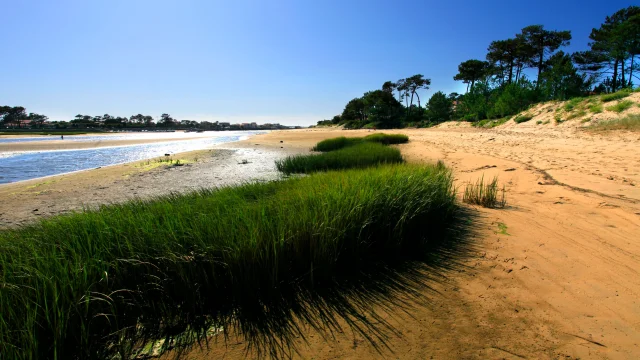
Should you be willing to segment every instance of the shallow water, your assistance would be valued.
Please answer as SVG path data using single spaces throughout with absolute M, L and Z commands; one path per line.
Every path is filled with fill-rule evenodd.
M 131 139 L 167 139 L 167 142 L 136 145 L 75 150 L 46 151 L 40 152 L 0 153 L 0 184 L 7 183 L 76 171 L 124 163 L 157 157 L 168 153 L 172 154 L 182 152 L 209 148 L 214 145 L 246 139 L 252 135 L 263 133 L 265 131 L 226 131 L 224 132 L 186 133 L 163 133 L 84 136 L 70 136 L 64 140 L 85 141 Z M 187 137 L 198 137 L 197 139 L 189 140 L 171 141 Z M 17 139 L 0 139 L 4 140 L 19 140 Z
M 209 138 L 215 135 L 211 134 L 220 134 L 225 132 L 210 131 L 201 133 L 191 132 L 188 133 L 180 131 L 181 132 L 142 132 L 120 133 L 98 134 L 76 135 L 65 135 L 63 140 L 68 141 L 88 142 L 112 140 L 165 139 L 169 140 L 185 138 Z M 53 135 L 49 136 L 30 137 L 8 138 L 0 138 L 0 143 L 16 143 L 40 141 L 51 141 L 62 140 L 59 135 Z M 239 133 L 237 132 L 226 132 L 229 133 Z

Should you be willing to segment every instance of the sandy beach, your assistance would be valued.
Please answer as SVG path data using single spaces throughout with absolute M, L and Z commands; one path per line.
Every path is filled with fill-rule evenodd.
M 446 278 L 433 284 L 433 292 L 423 294 L 430 304 L 384 315 L 398 332 L 388 338 L 389 350 L 379 353 L 360 336 L 347 331 L 329 342 L 310 331 L 307 345 L 300 340 L 298 359 L 352 359 L 387 358 L 410 359 L 442 358 L 629 359 L 640 357 L 640 170 L 639 137 L 637 133 L 592 134 L 568 126 L 517 131 L 509 128 L 477 129 L 457 123 L 448 123 L 435 128 L 388 131 L 410 135 L 410 142 L 399 147 L 409 162 L 431 162 L 442 160 L 454 170 L 457 185 L 495 176 L 506 186 L 508 207 L 503 210 L 473 208 L 481 218 L 480 230 L 475 235 L 476 249 L 463 270 L 450 273 Z M 9 227 L 58 213 L 136 197 L 152 197 L 172 191 L 188 191 L 196 188 L 234 184 L 252 179 L 270 180 L 278 177 L 272 161 L 288 154 L 307 152 L 318 140 L 338 136 L 360 136 L 368 134 L 367 130 L 305 129 L 268 133 L 244 141 L 219 145 L 216 149 L 174 155 L 188 164 L 176 167 L 158 166 L 141 162 L 10 184 L 0 185 L 0 226 Z M 220 340 L 208 350 L 194 350 L 189 359 L 246 358 L 245 341 L 233 335 L 226 346 Z
M 199 139 L 195 137 L 189 137 L 170 139 L 155 139 L 151 138 L 147 139 L 118 139 L 110 140 L 88 141 L 78 141 L 68 140 L 70 136 L 65 140 L 46 140 L 30 142 L 4 143 L 0 143 L 0 152 L 42 151 L 59 150 L 69 150 L 86 149 L 102 147 L 107 147 L 133 145 L 156 143 L 172 141 L 182 141 Z

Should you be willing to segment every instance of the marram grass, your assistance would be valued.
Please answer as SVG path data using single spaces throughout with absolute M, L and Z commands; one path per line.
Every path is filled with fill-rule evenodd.
M 276 162 L 277 169 L 285 174 L 305 173 L 354 168 L 362 168 L 382 164 L 400 163 L 404 161 L 399 149 L 372 142 L 362 142 L 360 143 L 337 150 L 316 154 L 290 156 Z
M 362 139 L 357 137 L 353 137 L 349 138 L 342 136 L 344 137 L 339 137 L 323 140 L 319 142 L 313 147 L 312 151 L 327 152 L 337 150 L 350 146 L 361 143 Z
M 463 196 L 463 202 L 482 206 L 488 208 L 503 208 L 506 206 L 505 191 L 504 185 L 501 190 L 498 185 L 498 178 L 496 177 L 490 182 L 484 183 L 484 176 L 475 183 L 467 183 Z
M 381 143 L 386 145 L 407 143 L 409 140 L 408 136 L 400 134 L 391 134 L 378 133 L 369 135 L 362 138 L 358 137 L 340 137 L 332 138 L 321 141 L 314 146 L 313 151 L 326 152 L 337 150 L 347 147 L 359 144 L 363 142 L 374 142 Z
M 405 135 L 401 134 L 393 134 L 375 133 L 377 134 L 372 134 L 364 137 L 362 140 L 372 142 L 378 142 L 386 145 L 397 144 L 407 143 L 409 141 L 409 137 Z
M 361 312 L 371 306 L 387 306 L 393 294 L 416 286 L 422 279 L 390 275 L 371 275 L 370 271 L 378 271 L 428 256 L 433 246 L 439 243 L 456 219 L 455 191 L 450 171 L 443 166 L 395 165 L 317 174 L 268 183 L 260 183 L 133 202 L 50 218 L 29 226 L 0 232 L 0 346 L 5 359 L 99 359 L 130 358 L 136 348 L 156 338 L 179 349 L 207 339 L 207 332 L 214 328 L 239 331 L 251 344 L 277 354 L 292 344 L 292 338 L 303 334 L 297 324 L 300 320 L 318 330 L 336 331 L 339 318 L 363 334 L 369 322 L 385 323 Z

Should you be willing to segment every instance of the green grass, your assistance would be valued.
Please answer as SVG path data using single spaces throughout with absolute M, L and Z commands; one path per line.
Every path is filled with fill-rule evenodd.
M 536 121 L 536 125 L 539 125 L 543 123 L 541 120 L 537 120 L 539 121 Z
M 499 234 L 506 235 L 511 235 L 507 232 L 508 228 L 507 225 L 505 223 L 499 222 L 497 224 L 498 229 L 497 233 Z
M 321 171 L 335 170 L 353 168 L 361 168 L 381 164 L 399 163 L 404 161 L 400 152 L 397 148 L 385 146 L 379 143 L 363 142 L 358 144 L 332 151 L 319 154 L 301 155 L 290 156 L 276 162 L 277 169 L 287 175 L 298 173 L 311 173 Z
M 620 113 L 630 108 L 634 105 L 634 102 L 629 100 L 624 100 L 615 105 L 607 107 L 606 110 L 611 111 L 618 113 Z
M 503 117 L 505 118 L 495 119 L 487 119 L 475 122 L 472 123 L 472 126 L 476 127 L 489 128 L 493 128 L 503 124 L 507 122 L 510 118 L 511 117 Z
M 579 97 L 577 98 L 573 98 L 566 102 L 564 106 L 563 105 L 564 110 L 568 112 L 572 111 L 577 107 L 578 107 L 583 100 L 586 100 L 583 98 Z
M 337 150 L 346 147 L 354 145 L 362 142 L 362 138 L 353 137 L 355 138 L 340 137 L 332 138 L 321 141 L 314 146 L 312 150 L 315 151 L 325 152 Z
M 619 91 L 614 93 L 603 95 L 601 97 L 602 102 L 608 102 L 622 99 L 631 95 L 631 92 L 627 90 L 621 90 Z
M 364 141 L 381 143 L 386 145 L 399 144 L 407 143 L 409 141 L 409 137 L 405 135 L 401 134 L 391 134 L 377 133 L 371 135 L 365 136 L 363 139 Z
M 300 322 L 325 334 L 339 330 L 342 322 L 377 344 L 380 332 L 367 332 L 386 323 L 370 309 L 405 303 L 405 292 L 419 300 L 426 285 L 421 271 L 446 271 L 454 265 L 447 258 L 461 255 L 462 230 L 456 230 L 459 216 L 451 172 L 440 164 L 429 166 L 399 165 L 317 174 L 268 183 L 260 183 L 133 202 L 51 218 L 28 226 L 0 232 L 0 341 L 3 359 L 98 359 L 131 358 L 137 347 L 151 348 L 149 341 L 162 339 L 165 346 L 185 347 L 204 340 L 213 328 L 242 333 L 250 345 L 277 355 L 303 337 Z
M 597 103 L 589 106 L 589 111 L 594 114 L 601 113 L 603 112 L 603 108 L 602 104 Z
M 484 181 L 484 177 L 483 177 L 475 183 L 470 183 L 466 185 L 462 200 L 467 203 L 478 205 L 489 208 L 503 208 L 506 206 L 505 191 L 504 185 L 501 190 L 498 186 L 498 180 L 496 176 L 491 182 L 485 183 Z
M 346 137 L 342 137 L 332 138 L 321 141 L 314 146 L 312 150 L 315 151 L 326 152 L 333 151 L 365 142 L 372 142 L 381 143 L 386 145 L 407 143 L 409 140 L 408 136 L 400 134 L 390 134 L 378 133 L 376 134 L 369 135 L 363 138 L 357 137 L 348 138 Z
M 514 118 L 514 122 L 518 123 L 517 124 L 529 121 L 530 120 L 534 117 L 533 116 L 529 114 L 521 114 L 523 115 L 519 115 Z
M 586 115 L 586 111 L 582 109 L 578 111 L 570 114 L 566 119 L 567 120 L 571 120 L 573 119 L 582 117 Z
M 595 124 L 593 124 L 586 128 L 587 130 L 598 131 L 619 130 L 636 131 L 634 132 L 640 131 L 640 115 L 635 114 L 633 115 L 629 115 L 623 118 L 606 121 L 602 121 Z

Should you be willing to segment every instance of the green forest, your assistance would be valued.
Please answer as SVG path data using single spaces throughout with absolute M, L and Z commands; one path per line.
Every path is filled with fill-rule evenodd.
M 634 80 L 639 80 L 638 72 L 640 65 L 634 60 L 640 53 L 640 6 L 630 6 L 607 16 L 599 27 L 592 29 L 589 39 L 588 50 L 571 53 L 563 51 L 573 38 L 570 30 L 548 30 L 542 25 L 532 25 L 524 28 L 512 38 L 493 41 L 488 45 L 485 60 L 471 59 L 461 62 L 453 79 L 467 85 L 465 94 L 436 92 L 425 102 L 420 100 L 420 92 L 430 89 L 431 80 L 423 75 L 418 74 L 395 81 L 385 81 L 382 86 L 348 102 L 341 114 L 332 119 L 319 121 L 317 126 L 342 125 L 347 129 L 370 128 L 429 127 L 448 120 L 462 120 L 476 122 L 487 119 L 498 119 L 514 115 L 537 103 L 554 100 L 567 100 L 583 96 L 621 91 L 630 91 L 634 86 Z M 525 70 L 532 75 L 531 79 L 525 74 Z

